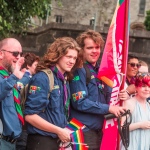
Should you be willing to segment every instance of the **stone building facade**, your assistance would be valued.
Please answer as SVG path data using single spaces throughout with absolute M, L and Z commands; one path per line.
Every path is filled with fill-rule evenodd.
M 110 22 L 114 13 L 117 1 L 118 0 L 62 0 L 62 6 L 58 5 L 57 1 L 52 0 L 52 4 L 48 7 L 51 9 L 51 15 L 45 20 L 38 20 L 35 16 L 32 20 L 36 28 L 32 28 L 28 33 L 26 37 L 17 37 L 21 43 L 23 47 L 23 52 L 33 52 L 42 57 L 45 52 L 46 52 L 47 46 L 53 42 L 55 38 L 65 36 L 70 36 L 76 38 L 78 34 L 82 32 L 87 29 L 94 29 L 99 32 L 103 35 L 104 39 L 106 39 Z M 130 34 L 129 49 L 129 53 L 134 54 L 141 59 L 146 61 L 150 65 L 150 31 L 146 31 L 143 24 L 147 10 L 150 10 L 150 0 L 130 0 Z M 94 25 L 93 19 L 95 19 L 95 23 Z
M 108 25 L 111 23 L 112 17 L 116 8 L 117 0 L 61 0 L 61 7 L 58 3 L 58 1 L 52 0 L 52 4 L 50 5 L 49 6 L 47 11 L 51 11 L 51 16 L 47 17 L 46 21 L 43 20 L 42 22 L 36 18 L 33 18 L 32 21 L 35 24 L 39 26 L 53 22 L 64 23 L 75 24 L 88 25 L 95 26 L 99 26 L 102 31 L 104 27 L 110 26 Z M 140 28 L 140 29 L 144 28 L 143 23 L 145 19 L 147 9 L 148 10 L 150 10 L 150 0 L 130 0 L 130 27 L 133 28 Z

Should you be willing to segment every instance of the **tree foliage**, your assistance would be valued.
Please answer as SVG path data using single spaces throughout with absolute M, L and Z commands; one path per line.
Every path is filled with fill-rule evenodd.
M 146 17 L 144 23 L 144 24 L 146 27 L 146 29 L 150 31 L 150 10 L 146 12 Z
M 30 19 L 31 16 L 37 16 L 43 19 L 45 19 L 47 14 L 47 9 L 50 9 L 51 0 L 0 0 L 0 38 L 6 37 L 10 35 L 10 33 L 14 33 L 15 34 L 19 33 L 19 34 L 24 32 L 27 28 L 29 23 L 31 22 Z M 50 11 L 48 11 L 49 13 L 50 16 Z

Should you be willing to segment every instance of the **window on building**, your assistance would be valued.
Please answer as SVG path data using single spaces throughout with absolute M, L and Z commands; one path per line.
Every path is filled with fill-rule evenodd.
M 56 22 L 58 23 L 62 23 L 63 21 L 63 17 L 60 15 L 56 15 Z
M 92 19 L 90 21 L 90 26 L 93 26 L 95 21 L 96 20 Z
M 146 0 L 140 0 L 139 13 L 140 14 L 144 15 L 145 11 L 145 8 Z

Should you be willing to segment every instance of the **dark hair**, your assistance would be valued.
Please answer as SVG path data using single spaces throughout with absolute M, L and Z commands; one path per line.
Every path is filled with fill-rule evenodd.
M 43 57 L 37 67 L 37 71 L 39 71 L 46 68 L 51 68 L 49 67 L 55 66 L 60 58 L 68 53 L 68 49 L 73 49 L 77 51 L 78 52 L 78 56 L 75 64 L 71 71 L 72 72 L 66 72 L 66 73 L 68 77 L 68 79 L 72 79 L 73 76 L 72 73 L 76 68 L 82 67 L 82 54 L 81 49 L 77 43 L 73 38 L 69 37 L 60 37 L 62 38 L 58 38 L 48 47 L 47 52 Z
M 32 64 L 36 61 L 40 62 L 38 61 L 40 60 L 39 56 L 38 56 L 33 53 L 25 53 L 24 55 L 23 53 L 24 61 L 25 61 L 23 65 L 22 64 L 22 68 L 24 68 L 28 69 L 27 65 L 28 66 L 32 66 Z
M 128 56 L 128 61 L 129 63 L 130 59 L 135 59 L 139 60 L 139 58 L 137 56 L 130 54 Z
M 93 30 L 88 30 L 84 32 L 79 35 L 76 39 L 77 42 L 82 49 L 83 49 L 85 45 L 84 40 L 87 38 L 89 38 L 93 40 L 96 44 L 100 44 L 101 48 L 104 46 L 104 41 L 100 33 Z

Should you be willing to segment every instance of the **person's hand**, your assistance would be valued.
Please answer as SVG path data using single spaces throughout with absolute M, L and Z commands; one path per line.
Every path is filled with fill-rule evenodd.
M 132 85 L 129 85 L 126 89 L 130 95 L 133 94 L 137 93 L 136 92 L 136 89 L 134 84 L 130 84 Z
M 63 143 L 68 142 L 70 142 L 71 138 L 70 137 L 70 132 L 68 131 L 64 128 L 65 129 L 60 128 L 59 132 L 57 134 L 59 138 Z
M 14 68 L 13 69 L 13 73 L 17 78 L 21 79 L 23 76 L 25 72 L 25 70 L 21 70 L 21 66 L 22 66 L 24 62 L 24 58 L 22 57 L 20 57 L 17 61 Z
M 141 129 L 150 129 L 150 121 L 142 121 L 144 122 L 139 122 L 139 125 Z
M 121 100 L 125 100 L 129 99 L 129 96 L 125 89 L 124 89 L 120 91 L 118 95 L 119 99 Z
M 109 111 L 109 112 L 113 114 L 117 117 L 118 117 L 122 114 L 126 112 L 126 108 L 121 106 L 111 106 L 110 104 Z

